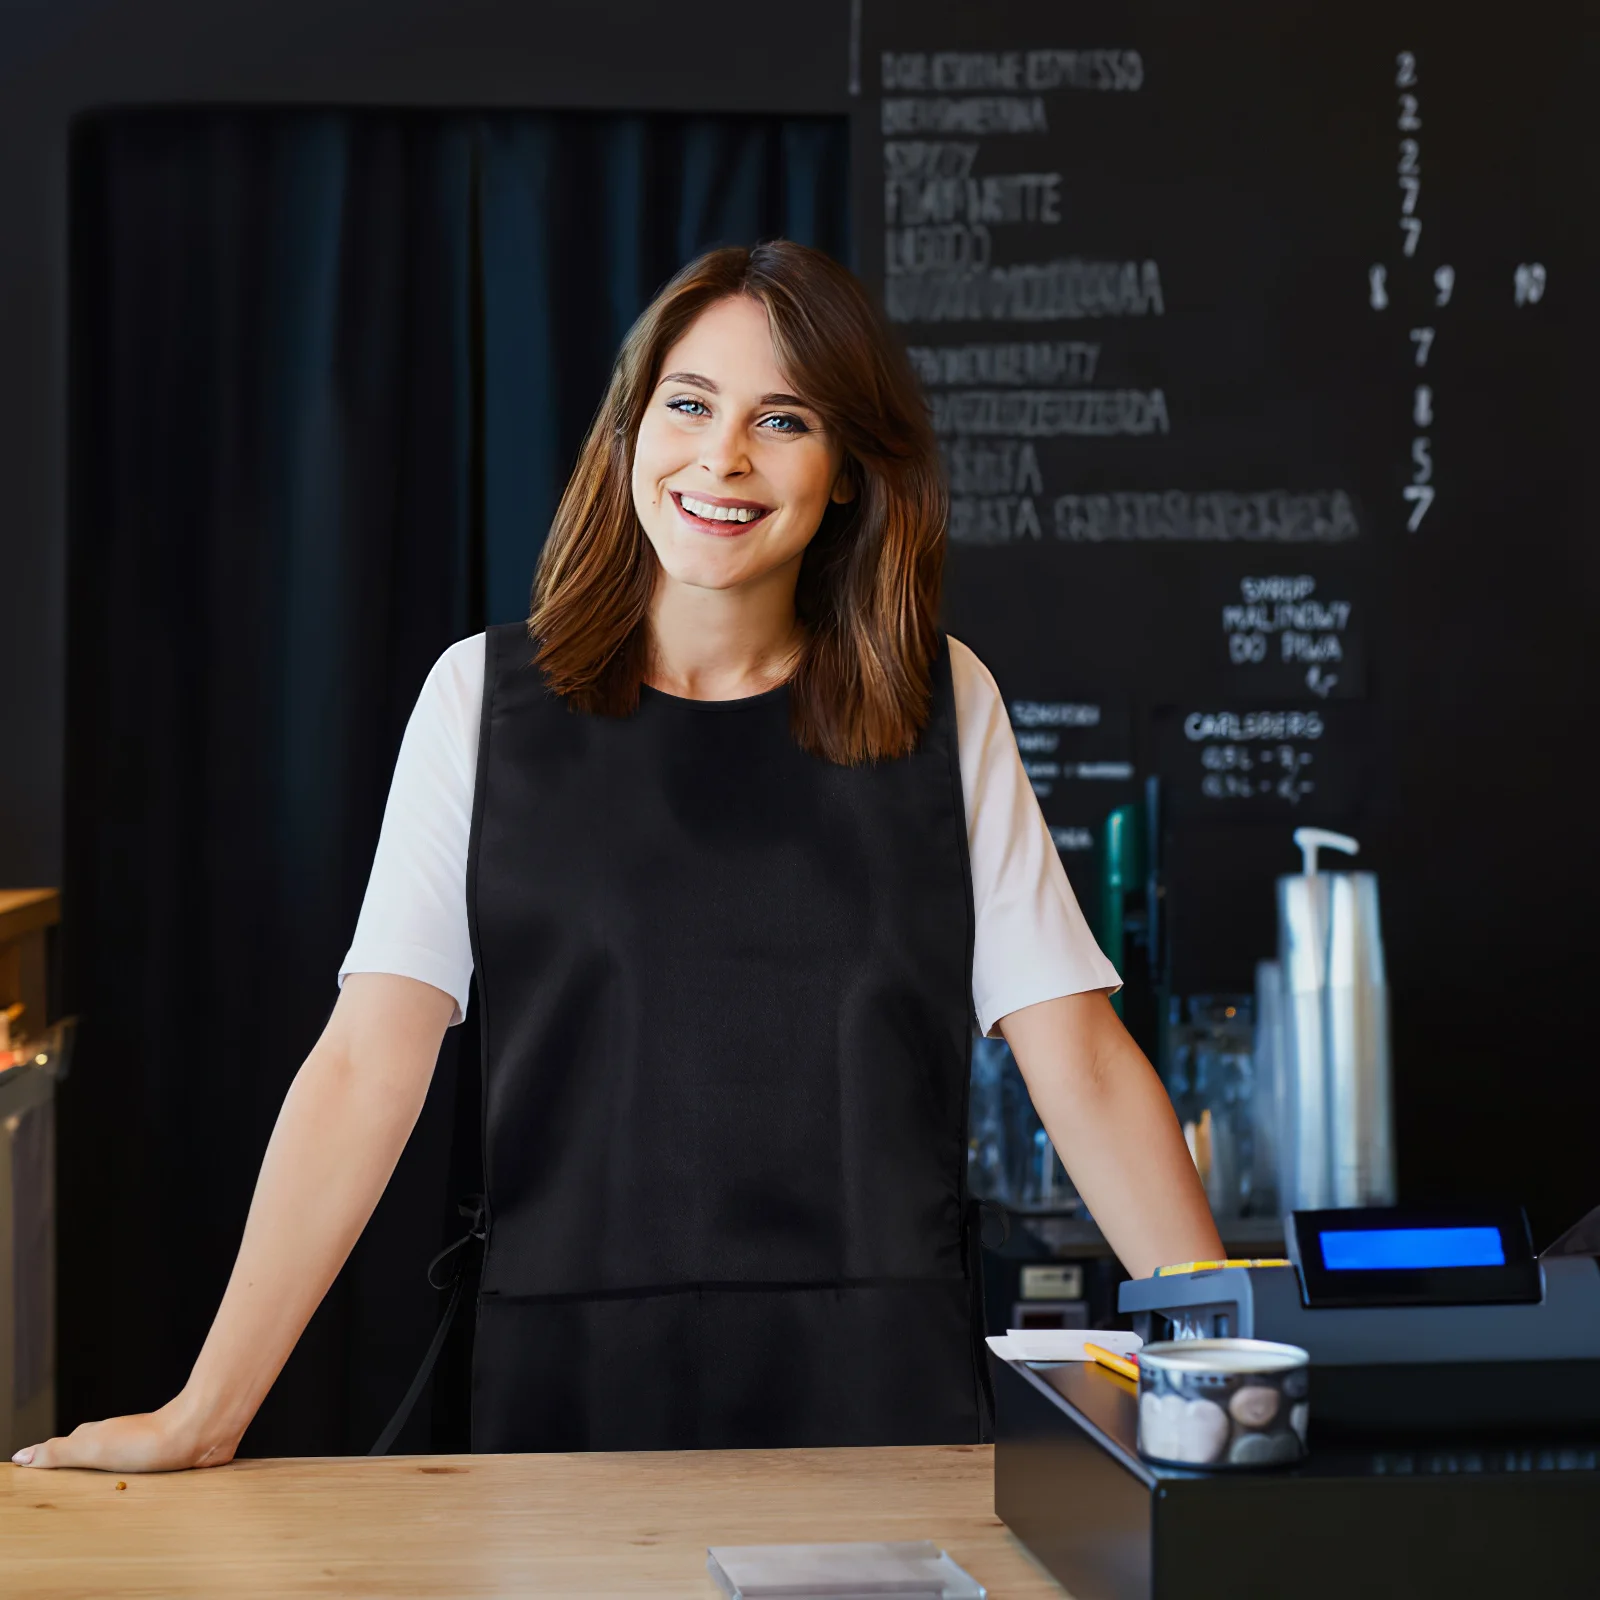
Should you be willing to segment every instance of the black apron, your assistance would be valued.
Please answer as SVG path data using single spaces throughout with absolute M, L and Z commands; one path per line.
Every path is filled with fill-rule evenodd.
M 965 1180 L 973 911 L 948 652 L 940 647 L 932 721 L 911 757 L 847 769 L 804 753 L 790 737 L 787 688 L 732 702 L 689 701 L 644 688 L 636 714 L 619 720 L 576 713 L 544 686 L 522 626 L 490 629 L 467 895 L 481 1011 L 488 1236 L 477 1311 L 472 1418 L 475 1451 L 597 1450 L 971 1442 L 979 1437 L 982 1388 Z

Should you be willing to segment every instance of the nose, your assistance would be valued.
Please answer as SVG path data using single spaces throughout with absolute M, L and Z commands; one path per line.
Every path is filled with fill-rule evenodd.
M 700 464 L 715 480 L 738 479 L 751 470 L 743 426 L 738 418 L 730 415 L 719 418 L 714 426 L 701 435 L 702 446 Z

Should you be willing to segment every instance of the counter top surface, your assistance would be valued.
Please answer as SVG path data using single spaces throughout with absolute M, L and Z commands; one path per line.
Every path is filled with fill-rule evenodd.
M 0 1465 L 0 1591 L 6 1596 L 411 1596 L 644 1595 L 715 1600 L 704 1562 L 707 1545 L 931 1539 L 998 1597 L 1034 1600 L 1063 1593 L 994 1517 L 992 1447 L 951 1446 L 899 1449 L 247 1460 L 200 1472 L 122 1477 L 79 1471 L 38 1472 Z

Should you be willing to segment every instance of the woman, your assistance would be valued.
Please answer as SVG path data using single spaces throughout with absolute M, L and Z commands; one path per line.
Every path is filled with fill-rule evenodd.
M 968 650 L 936 632 L 946 505 L 934 440 L 914 378 L 849 274 L 820 254 L 784 242 L 715 252 L 679 273 L 631 331 L 540 560 L 531 622 L 452 647 L 430 675 L 405 737 L 363 912 L 329 1024 L 291 1087 L 268 1149 L 233 1276 L 187 1387 L 158 1412 L 86 1425 L 18 1456 L 32 1464 L 156 1470 L 225 1462 L 372 1211 L 420 1109 L 445 1028 L 463 1014 L 474 969 L 483 1011 L 487 1235 L 475 1341 L 473 1443 L 480 1450 L 908 1443 L 977 1439 L 983 1388 L 964 1180 L 971 1019 L 1009 1041 L 1049 1134 L 1128 1271 L 1220 1254 L 1219 1240 L 1164 1091 L 1106 1001 L 1118 978 L 1093 945 L 1026 782 L 994 682 Z

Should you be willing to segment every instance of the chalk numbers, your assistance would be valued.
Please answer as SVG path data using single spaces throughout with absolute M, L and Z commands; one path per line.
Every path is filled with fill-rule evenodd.
M 1396 175 L 1399 193 L 1397 218 L 1402 258 L 1416 258 L 1423 229 L 1422 200 L 1424 121 L 1417 54 L 1402 50 L 1395 58 L 1394 86 L 1396 91 Z M 1408 531 L 1417 532 L 1435 500 L 1434 463 L 1431 434 L 1436 414 L 1436 390 L 1420 370 L 1413 385 L 1410 413 L 1414 430 L 1408 466 L 1409 480 L 1402 489 Z M 1515 308 L 1538 306 L 1547 292 L 1548 274 L 1543 262 L 1522 262 L 1515 266 L 1512 287 Z M 1387 310 L 1394 292 L 1389 266 L 1379 263 L 1368 267 L 1368 301 L 1373 311 Z M 1458 282 L 1455 267 L 1445 264 L 1432 269 L 1432 300 L 1436 310 L 1450 306 Z M 1416 369 L 1427 369 L 1435 345 L 1436 327 L 1422 326 L 1408 330 Z
M 1398 216 L 1401 255 L 1408 260 L 1416 257 L 1423 230 L 1422 203 L 1422 143 L 1423 120 L 1417 58 L 1414 52 L 1401 51 L 1394 60 L 1398 134 L 1396 172 L 1399 193 Z M 1435 420 L 1435 389 L 1419 373 L 1412 392 L 1411 423 L 1418 432 L 1412 438 L 1409 464 L 1410 480 L 1401 490 L 1407 509 L 1407 530 L 1417 532 L 1435 499 L 1432 441 L 1428 432 Z M 1374 310 L 1385 310 L 1390 302 L 1387 267 L 1377 263 L 1369 268 L 1369 303 Z M 1408 330 L 1416 368 L 1427 368 L 1437 332 L 1432 325 Z M 1434 306 L 1447 307 L 1453 296 L 1457 276 L 1453 266 L 1441 265 L 1432 272 Z
M 1407 137 L 1401 140 L 1398 170 L 1401 195 L 1399 225 L 1403 233 L 1402 252 L 1408 257 L 1414 256 L 1422 228 L 1421 218 L 1416 214 L 1421 190 L 1420 143 L 1414 138 Z
M 1412 482 L 1403 489 L 1403 496 L 1409 507 L 1407 523 L 1408 531 L 1416 532 L 1434 499 L 1431 441 L 1425 434 L 1413 438 L 1411 460 Z M 1434 416 L 1434 396 L 1431 384 L 1418 382 L 1413 389 L 1412 422 L 1419 429 L 1431 427 Z M 1435 338 L 1435 329 L 1431 326 L 1410 329 L 1416 367 L 1425 369 Z M 1441 288 L 1442 303 L 1448 299 L 1454 278 L 1453 270 L 1447 267 L 1435 273 L 1436 286 L 1442 274 L 1448 274 L 1448 286 Z
M 1201 753 L 1201 764 L 1205 770 L 1201 782 L 1202 793 L 1209 799 L 1252 799 L 1264 794 L 1295 804 L 1314 791 L 1315 785 L 1303 771 L 1314 762 L 1312 754 L 1287 744 L 1254 749 L 1238 743 L 1206 746 Z
M 1419 213 L 1422 182 L 1421 145 L 1417 135 L 1423 129 L 1419 96 L 1413 91 L 1418 81 L 1416 56 L 1411 52 L 1400 52 L 1396 59 L 1395 83 L 1399 91 L 1397 125 L 1401 135 L 1398 147 L 1397 174 L 1400 200 L 1398 221 L 1403 255 L 1414 258 L 1422 231 L 1422 219 Z

